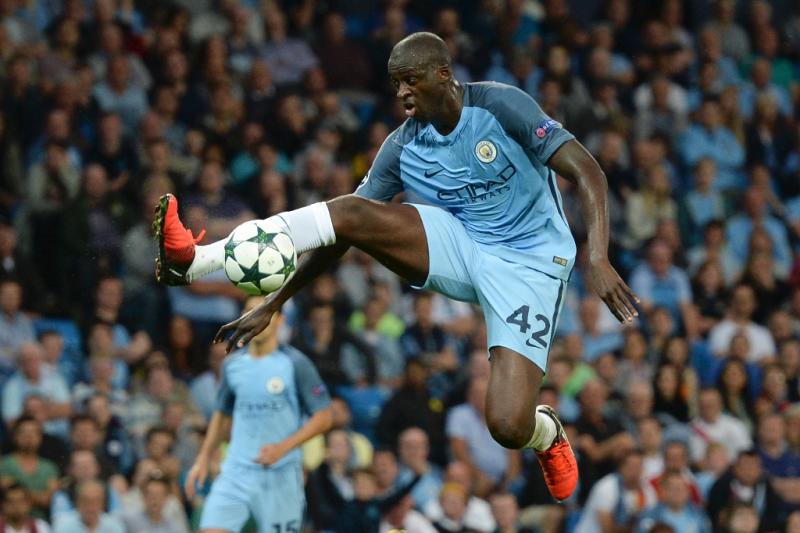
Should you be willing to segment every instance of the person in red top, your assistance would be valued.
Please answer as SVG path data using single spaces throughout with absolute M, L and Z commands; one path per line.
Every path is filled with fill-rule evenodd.
M 689 454 L 687 445 L 681 441 L 671 441 L 666 444 L 664 451 L 664 471 L 659 475 L 650 479 L 649 482 L 660 496 L 661 481 L 667 474 L 674 473 L 680 474 L 684 478 L 688 490 L 690 494 L 690 501 L 697 506 L 702 506 L 704 502 L 698 485 L 689 467 Z
M 27 488 L 17 483 L 13 483 L 7 487 L 0 497 L 2 501 L 2 513 L 0 516 L 0 533 L 50 533 L 51 529 L 45 521 L 35 518 L 31 515 L 32 507 L 32 502 L 31 495 Z

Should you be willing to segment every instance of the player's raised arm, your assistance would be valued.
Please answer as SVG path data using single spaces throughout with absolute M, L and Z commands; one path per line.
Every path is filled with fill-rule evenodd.
M 638 313 L 634 304 L 639 302 L 638 298 L 622 279 L 610 263 L 608 256 L 609 228 L 609 218 L 607 206 L 607 181 L 605 175 L 597 162 L 585 148 L 577 140 L 570 140 L 561 145 L 548 160 L 547 164 L 559 175 L 575 184 L 581 204 L 581 210 L 588 229 L 589 264 L 587 274 L 587 281 L 591 287 L 602 299 L 620 322 L 630 322 Z

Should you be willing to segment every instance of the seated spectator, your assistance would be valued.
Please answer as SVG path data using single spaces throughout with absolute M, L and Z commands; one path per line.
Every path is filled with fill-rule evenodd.
M 782 368 L 775 364 L 770 364 L 765 366 L 762 373 L 761 390 L 760 396 L 756 399 L 754 409 L 755 416 L 760 419 L 763 415 L 774 413 L 783 413 L 789 408 L 790 404 L 788 392 L 786 376 Z
M 758 424 L 757 443 L 757 448 L 764 470 L 769 477 L 773 488 L 784 502 L 795 509 L 800 505 L 800 454 L 789 449 L 786 437 L 786 423 L 781 415 L 773 413 L 763 415 Z
M 468 496 L 466 489 L 459 484 L 452 482 L 448 482 L 443 485 L 438 497 L 440 505 L 442 509 L 442 517 L 433 524 L 436 530 L 441 533 L 460 533 L 468 531 L 464 526 L 464 522 L 466 507 Z
M 96 533 L 125 533 L 125 528 L 121 521 L 113 515 L 104 512 L 105 504 L 105 488 L 101 482 L 94 480 L 87 480 L 78 485 L 76 492 L 76 510 L 67 512 L 59 516 L 54 522 L 53 532 L 64 533 L 82 533 L 89 531 Z
M 51 296 L 46 289 L 38 270 L 32 262 L 29 254 L 24 252 L 18 244 L 19 238 L 19 232 L 6 220 L 0 219 L 0 282 L 8 281 L 17 281 L 25 300 L 15 306 L 31 310 L 43 311 L 47 309 L 48 300 Z M 0 319 L 0 324 L 4 324 L 17 313 L 5 308 L 17 299 L 13 298 L 6 300 L 9 296 L 4 293 L 3 285 L 0 283 L 0 311 L 3 315 Z M 1 340 L 0 346 L 5 345 L 6 340 Z M 20 314 L 18 318 L 25 319 L 24 315 Z M 19 340 L 28 338 L 20 335 Z M 4 356 L 0 356 L 0 361 L 4 360 Z
M 766 58 L 758 58 L 753 63 L 751 69 L 751 79 L 743 84 L 739 92 L 739 105 L 744 118 L 749 120 L 757 109 L 759 101 L 764 97 L 771 99 L 781 115 L 786 116 L 790 115 L 792 110 L 791 99 L 784 88 L 771 82 L 772 72 L 772 63 Z
M 664 307 L 669 310 L 674 320 L 680 320 L 686 329 L 691 327 L 689 312 L 692 296 L 688 275 L 673 263 L 673 253 L 665 242 L 656 239 L 649 247 L 647 254 L 647 261 L 639 265 L 632 273 L 630 279 L 630 286 L 637 294 L 641 300 L 641 307 L 647 315 L 656 307 Z
M 146 512 L 147 505 L 144 496 L 144 486 L 151 477 L 166 478 L 155 462 L 149 459 L 142 459 L 136 466 L 129 489 L 122 497 L 123 507 L 123 516 L 136 516 Z M 166 494 L 163 514 L 169 523 L 177 523 L 185 525 L 180 531 L 184 531 L 189 527 L 186 512 L 181 500 L 175 495 L 179 492 L 176 486 Z
M 720 192 L 715 189 L 716 173 L 716 166 L 713 160 L 709 158 L 703 158 L 695 165 L 693 174 L 694 178 L 692 189 L 685 195 L 682 207 L 684 215 L 683 233 L 692 243 L 696 243 L 701 230 L 714 220 L 724 220 L 726 212 L 724 200 Z
M 61 472 L 66 465 L 67 458 L 64 452 L 67 447 L 66 439 L 51 434 L 43 433 L 41 445 L 38 454 L 41 457 L 50 461 L 56 465 Z M 32 417 L 42 428 L 47 421 L 47 403 L 45 398 L 37 394 L 33 394 L 28 396 L 25 400 L 23 408 L 22 417 Z M 0 445 L 0 454 L 7 454 L 13 452 L 16 447 L 12 438 L 6 438 Z
M 72 451 L 85 451 L 93 454 L 99 465 L 101 474 L 103 479 L 107 479 L 118 472 L 115 470 L 111 460 L 107 455 L 102 443 L 100 429 L 96 420 L 88 415 L 79 415 L 73 415 L 71 420 L 70 437 L 69 441 L 72 447 Z
M 23 297 L 21 286 L 18 282 L 10 279 L 5 279 L 0 284 L 0 374 L 11 374 L 16 364 L 16 357 L 21 346 L 27 343 L 32 343 L 36 340 L 32 321 L 20 311 Z
M 713 443 L 707 447 L 705 456 L 698 466 L 698 471 L 695 477 L 703 501 L 707 501 L 711 488 L 715 482 L 728 472 L 732 462 L 730 455 L 726 447 L 719 443 Z
M 66 472 L 67 476 L 61 482 L 60 487 L 53 495 L 50 512 L 51 520 L 55 522 L 59 517 L 76 509 L 76 491 L 78 486 L 85 481 L 96 480 L 101 481 L 106 488 L 105 511 L 114 514 L 118 513 L 123 509 L 120 496 L 106 477 L 101 477 L 101 468 L 96 458 L 91 451 L 83 450 L 76 450 L 71 453 L 68 467 Z
M 752 321 L 752 316 L 756 308 L 755 293 L 749 285 L 740 284 L 733 289 L 726 317 L 710 330 L 708 342 L 715 355 L 722 356 L 729 350 L 733 337 L 740 331 L 744 333 L 749 343 L 748 361 L 755 362 L 772 357 L 776 354 L 776 348 L 768 329 Z
M 401 349 L 406 359 L 417 357 L 425 359 L 431 371 L 431 380 L 436 389 L 435 396 L 442 399 L 454 385 L 455 375 L 460 363 L 455 350 L 455 343 L 448 333 L 438 324 L 433 321 L 433 299 L 430 293 L 423 292 L 418 294 L 414 300 L 414 323 L 407 328 L 399 340 Z
M 731 251 L 738 262 L 742 264 L 746 261 L 750 252 L 751 233 L 758 228 L 764 229 L 772 241 L 772 254 L 776 264 L 783 272 L 787 272 L 791 269 L 792 254 L 788 239 L 788 233 L 784 224 L 776 217 L 770 214 L 765 191 L 760 188 L 752 186 L 746 190 L 742 200 L 742 211 L 728 220 L 726 232 Z
M 405 527 L 405 519 L 414 504 L 408 493 L 413 487 L 413 483 L 405 486 L 384 497 L 378 497 L 376 474 L 371 469 L 358 469 L 353 472 L 353 499 L 347 502 L 338 515 L 336 526 L 334 530 L 338 533 L 349 533 L 353 531 L 379 531 L 387 533 L 392 529 L 391 525 L 382 523 L 383 516 L 390 514 L 402 501 L 404 506 L 393 514 L 392 521 L 401 523 L 400 527 Z M 427 533 L 432 533 L 436 530 L 418 513 L 412 512 L 411 524 L 415 526 L 422 524 L 420 531 Z
M 144 483 L 143 494 L 144 508 L 138 511 L 126 513 L 123 518 L 128 533 L 143 533 L 148 532 L 171 533 L 188 533 L 189 530 L 185 522 L 165 514 L 165 510 L 172 488 L 170 482 L 162 476 L 151 474 Z
M 495 530 L 496 525 L 488 502 L 476 495 L 472 489 L 474 485 L 474 477 L 468 464 L 460 461 L 454 461 L 448 465 L 443 479 L 444 483 L 456 483 L 461 485 L 470 496 L 467 501 L 463 519 L 464 527 L 483 533 L 489 533 Z M 445 515 L 438 497 L 428 503 L 423 512 L 431 522 L 437 522 Z
M 381 354 L 376 359 L 376 366 L 378 383 L 389 388 L 395 387 L 399 384 L 402 374 L 404 359 L 396 338 L 389 336 L 380 329 L 381 319 L 387 314 L 386 304 L 380 297 L 372 297 L 366 304 L 363 311 L 363 324 L 355 314 L 351 317 L 350 325 L 355 337 L 375 354 Z M 362 359 L 345 357 L 342 363 L 346 371 L 353 381 L 358 382 L 364 381 L 367 368 L 362 367 Z
M 493 516 L 497 524 L 497 528 L 493 533 L 532 533 L 536 530 L 520 525 L 520 510 L 516 499 L 513 494 L 509 493 L 498 492 L 493 494 L 490 498 L 490 503 Z M 553 526 L 557 527 L 561 524 L 559 519 Z M 543 530 L 543 533 L 548 533 L 548 530 Z
M 708 158 L 715 162 L 718 172 L 718 189 L 723 191 L 742 187 L 744 180 L 741 168 L 745 160 L 744 150 L 738 139 L 734 136 L 733 132 L 722 124 L 722 120 L 719 99 L 712 96 L 706 96 L 700 106 L 698 113 L 698 120 L 692 123 L 685 131 L 681 137 L 678 149 L 685 164 L 690 168 L 695 167 L 701 159 Z
M 689 452 L 686 444 L 683 441 L 676 440 L 665 443 L 663 453 L 663 471 L 659 475 L 647 478 L 658 494 L 660 494 L 661 484 L 667 475 L 678 474 L 683 478 L 685 485 L 685 489 L 688 494 L 690 502 L 697 506 L 701 506 L 704 500 L 696 479 L 690 467 Z
M 333 420 L 332 428 L 344 430 L 348 438 L 353 453 L 348 465 L 356 468 L 365 468 L 372 464 L 373 446 L 366 436 L 352 429 L 352 415 L 348 405 L 342 398 L 332 397 L 330 406 Z M 311 471 L 317 469 L 323 462 L 326 456 L 326 450 L 325 438 L 321 435 L 307 441 L 302 447 L 304 470 Z
M 690 440 L 691 459 L 695 462 L 700 461 L 705 455 L 707 446 L 714 442 L 723 444 L 728 450 L 731 456 L 735 456 L 752 446 L 752 442 L 745 425 L 737 419 L 722 412 L 722 397 L 716 389 L 705 389 L 700 393 L 699 402 L 699 415 L 689 423 L 693 433 Z
M 493 439 L 486 424 L 484 413 L 488 380 L 481 378 L 472 378 L 467 396 L 467 402 L 453 408 L 447 416 L 446 431 L 454 459 L 470 465 L 475 479 L 475 493 L 482 497 L 486 496 L 493 490 L 499 487 L 506 489 L 520 474 L 521 466 L 520 451 L 505 449 Z
M 677 205 L 672 198 L 672 192 L 666 168 L 659 165 L 655 165 L 647 171 L 646 181 L 640 190 L 630 194 L 625 206 L 625 216 L 627 224 L 627 234 L 624 241 L 626 246 L 631 249 L 638 249 L 648 240 L 655 236 L 659 225 L 663 220 L 677 220 Z
M 99 107 L 104 112 L 113 112 L 118 114 L 122 120 L 126 132 L 130 134 L 136 131 L 137 125 L 148 109 L 147 97 L 144 90 L 133 83 L 130 64 L 126 56 L 119 54 L 109 58 L 106 76 L 104 81 L 95 86 L 93 93 Z
M 415 508 L 419 510 L 425 509 L 429 503 L 439 497 L 442 486 L 442 473 L 439 467 L 429 462 L 430 447 L 428 436 L 421 428 L 411 427 L 400 433 L 397 446 L 400 463 L 400 472 L 398 478 L 401 484 L 405 484 L 418 475 L 420 479 L 411 493 Z
M 209 368 L 204 372 L 192 380 L 190 387 L 191 396 L 193 400 L 206 420 L 209 421 L 214 410 L 216 393 L 219 388 L 222 364 L 227 354 L 225 350 L 225 345 L 220 343 L 211 345 L 208 350 L 208 364 Z
M 85 405 L 86 413 L 96 422 L 105 456 L 109 459 L 113 466 L 115 471 L 127 475 L 132 469 L 134 465 L 134 454 L 130 438 L 123 425 L 122 420 L 112 413 L 109 399 L 103 395 L 94 395 L 88 399 Z
M 618 369 L 614 384 L 616 390 L 625 390 L 628 384 L 638 381 L 647 382 L 652 381 L 654 369 L 652 363 L 648 361 L 647 344 L 644 335 L 637 329 L 630 329 L 625 332 L 623 344 L 621 351 L 621 360 L 618 365 Z
M 0 488 L 7 487 L 15 483 L 19 483 L 29 490 L 34 508 L 34 515 L 43 518 L 49 513 L 52 495 L 57 486 L 58 472 L 56 465 L 40 456 L 39 451 L 42 440 L 42 429 L 38 422 L 32 418 L 23 416 L 16 420 L 12 429 L 13 440 L 15 445 L 15 451 L 0 460 Z
M 623 336 L 618 329 L 604 330 L 600 314 L 605 312 L 606 308 L 598 297 L 592 295 L 584 298 L 580 301 L 579 314 L 582 332 L 582 341 L 584 348 L 584 359 L 589 362 L 596 360 L 601 354 L 608 352 L 614 352 L 621 348 L 624 342 Z
M 395 505 L 390 510 L 384 514 L 378 529 L 379 533 L 390 533 L 399 529 L 403 531 L 413 531 L 421 533 L 434 533 L 438 531 L 449 531 L 439 529 L 433 526 L 424 515 L 413 509 L 413 501 L 410 495 L 406 495 Z
M 604 409 L 608 395 L 608 389 L 602 382 L 596 379 L 592 379 L 585 384 L 580 393 L 581 415 L 575 425 L 579 436 L 575 443 L 583 458 L 580 469 L 581 483 L 587 493 L 597 480 L 612 472 L 615 464 L 619 457 L 636 447 L 632 436 L 624 431 L 623 427 L 616 417 L 611 417 L 604 413 Z
M 697 276 L 699 269 L 708 262 L 716 263 L 721 268 L 725 285 L 733 284 L 738 278 L 741 268 L 741 262 L 737 259 L 728 243 L 724 225 L 721 220 L 711 220 L 703 229 L 703 241 L 689 250 L 688 254 L 689 272 L 693 275 Z M 696 301 L 698 295 L 694 294 Z
M 330 530 L 334 528 L 337 521 L 337 516 L 346 502 L 353 499 L 353 481 L 350 475 L 350 465 L 353 454 L 347 432 L 341 429 L 335 429 L 324 435 L 325 445 L 325 461 L 310 472 L 305 487 L 309 514 L 314 526 L 317 530 Z
M 760 530 L 765 531 L 774 530 L 785 520 L 785 516 L 781 509 L 782 503 L 779 497 L 765 477 L 760 459 L 757 453 L 751 450 L 746 450 L 739 453 L 732 469 L 715 483 L 709 494 L 706 508 L 713 528 L 722 528 L 728 520 L 732 519 L 732 509 L 740 505 L 751 506 L 756 510 Z
M 270 9 L 265 19 L 265 26 L 268 37 L 261 50 L 260 54 L 269 67 L 276 85 L 296 84 L 301 81 L 302 77 L 307 70 L 317 65 L 318 60 L 305 40 L 290 37 L 287 32 L 286 15 L 279 9 Z
M 154 426 L 149 429 L 146 436 L 143 458 L 151 461 L 156 464 L 157 469 L 172 479 L 177 479 L 180 472 L 180 464 L 177 458 L 172 453 L 176 438 L 175 434 L 164 426 Z
M 657 504 L 653 507 L 644 511 L 639 517 L 636 528 L 637 532 L 650 532 L 655 524 L 665 524 L 672 527 L 676 531 L 691 533 L 711 533 L 711 528 L 708 518 L 700 507 L 690 501 L 690 494 L 684 477 L 678 473 L 665 473 L 659 483 L 659 499 Z
M 30 491 L 24 486 L 18 483 L 13 483 L 0 490 L 1 511 L 0 516 L 0 530 L 4 533 L 50 533 L 51 529 L 48 523 L 32 514 L 33 503 Z
M 115 383 L 114 377 L 117 365 L 117 359 L 98 352 L 89 358 L 89 382 L 75 384 L 72 395 L 72 404 L 79 409 L 91 396 L 102 395 L 108 398 L 111 403 L 116 409 L 117 414 L 124 413 L 129 400 L 127 392 L 124 388 Z M 97 338 L 104 333 L 99 332 L 100 327 L 97 334 L 92 337 Z M 93 344 L 97 346 L 97 339 Z
M 5 385 L 2 396 L 2 411 L 3 421 L 10 426 L 22 413 L 24 402 L 27 396 L 35 394 L 45 399 L 47 421 L 44 425 L 44 429 L 47 433 L 62 437 L 66 437 L 68 430 L 68 424 L 67 419 L 72 411 L 69 399 L 69 391 L 64 380 L 58 373 L 46 372 L 44 368 L 44 354 L 41 346 L 37 343 L 28 343 L 19 347 L 19 371 L 12 376 Z
M 633 450 L 621 457 L 616 471 L 609 473 L 592 486 L 587 500 L 575 529 L 575 533 L 594 533 L 600 531 L 614 531 L 618 528 L 632 528 L 643 511 L 657 502 L 656 493 L 648 483 L 642 480 L 643 459 L 640 452 Z
M 638 425 L 638 445 L 642 452 L 643 464 L 643 476 L 647 479 L 651 479 L 659 476 L 663 473 L 664 467 L 664 459 L 662 454 L 663 436 L 661 426 L 656 418 L 652 417 L 648 417 L 641 420 Z

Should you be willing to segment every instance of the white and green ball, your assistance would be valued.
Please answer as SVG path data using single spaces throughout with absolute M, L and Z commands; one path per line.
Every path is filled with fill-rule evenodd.
M 253 295 L 263 295 L 271 293 L 282 287 L 295 274 L 297 259 L 296 251 L 290 236 L 284 232 L 280 226 L 267 219 L 246 222 L 237 227 L 231 234 L 225 245 L 225 272 L 230 281 L 241 290 Z

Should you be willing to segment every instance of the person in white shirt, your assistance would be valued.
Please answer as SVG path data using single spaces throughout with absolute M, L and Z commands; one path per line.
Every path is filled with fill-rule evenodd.
M 748 449 L 752 446 L 752 441 L 749 433 L 744 423 L 738 419 L 722 412 L 722 399 L 720 393 L 715 389 L 704 389 L 699 395 L 699 416 L 690 422 L 691 435 L 689 444 L 692 461 L 699 462 L 704 458 L 708 445 L 715 442 L 725 446 L 731 457 L 737 456 L 739 452 Z
M 78 485 L 77 494 L 77 510 L 64 513 L 56 519 L 53 529 L 54 533 L 125 533 L 125 527 L 119 519 L 112 515 L 103 512 L 105 501 L 105 488 L 100 481 L 91 480 L 85 481 Z
M 2 514 L 0 514 L 0 533 L 50 533 L 50 527 L 46 522 L 31 515 L 32 507 L 32 502 L 30 493 L 27 488 L 17 483 L 14 483 L 5 488 L 2 495 Z
M 386 513 L 380 523 L 379 529 L 379 533 L 391 533 L 398 530 L 416 533 L 437 533 L 436 529 L 426 517 L 413 509 L 413 499 L 410 495 L 406 495 L 396 506 Z
M 656 503 L 657 499 L 655 491 L 643 478 L 643 457 L 641 451 L 635 450 L 623 456 L 616 471 L 601 478 L 594 486 L 590 492 L 579 521 L 575 529 L 575 533 L 608 533 L 634 525 L 640 512 Z
M 494 531 L 496 525 L 488 502 L 471 494 L 468 499 L 463 521 L 465 527 L 483 533 L 488 533 Z M 444 483 L 453 482 L 458 483 L 469 492 L 473 484 L 473 480 L 470 468 L 465 462 L 455 461 L 448 465 L 444 478 Z M 426 517 L 432 522 L 437 522 L 445 515 L 438 499 L 434 499 L 428 503 L 423 510 Z
M 751 318 L 756 308 L 756 301 L 753 289 L 749 285 L 741 284 L 734 288 L 729 309 L 728 316 L 711 329 L 709 335 L 709 342 L 712 352 L 718 356 L 727 355 L 733 338 L 737 333 L 741 332 L 747 337 L 750 347 L 748 354 L 748 361 L 757 362 L 776 354 L 776 349 L 774 341 L 768 329 L 753 322 Z

